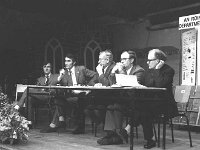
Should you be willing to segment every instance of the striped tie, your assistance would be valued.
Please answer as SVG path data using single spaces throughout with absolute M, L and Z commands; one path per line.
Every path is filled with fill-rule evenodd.
M 49 76 L 47 76 L 49 75 L 45 76 L 46 80 L 45 82 L 45 86 L 48 86 L 49 84 Z

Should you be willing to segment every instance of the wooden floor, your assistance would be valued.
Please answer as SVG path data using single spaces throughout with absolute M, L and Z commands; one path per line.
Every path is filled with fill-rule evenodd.
M 129 148 L 129 144 L 113 145 L 108 145 L 104 146 L 98 145 L 96 141 L 105 134 L 102 129 L 102 126 L 99 126 L 98 131 L 97 137 L 94 137 L 94 136 L 91 131 L 91 125 L 88 124 L 86 128 L 86 133 L 81 135 L 74 135 L 69 131 L 73 130 L 68 128 L 67 129 L 60 133 L 41 133 L 40 134 L 39 129 L 34 129 L 30 130 L 29 139 L 28 143 L 24 144 L 12 145 L 6 145 L 4 144 L 0 145 L 0 150 L 114 150 L 128 150 Z M 193 143 L 193 147 L 191 149 L 189 145 L 188 135 L 186 131 L 185 130 L 175 129 L 174 131 L 175 139 L 175 143 L 171 143 L 171 136 L 169 128 L 167 128 L 167 134 L 166 149 L 175 150 L 187 150 L 185 149 L 195 150 L 200 149 L 200 131 L 194 130 L 192 132 Z M 144 149 L 143 146 L 144 142 L 143 138 L 142 129 L 140 125 L 139 128 L 139 137 L 138 139 L 134 138 L 134 149 L 136 150 L 140 150 Z M 153 148 L 153 150 L 160 149 L 162 148 Z

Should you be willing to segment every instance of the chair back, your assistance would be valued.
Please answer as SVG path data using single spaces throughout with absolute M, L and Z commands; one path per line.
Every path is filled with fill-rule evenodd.
M 18 93 L 22 93 L 26 90 L 27 86 L 27 85 L 20 84 L 16 84 L 16 96 L 15 101 L 17 101 Z
M 190 97 L 191 90 L 192 86 L 186 85 L 179 85 L 181 86 L 176 86 L 175 89 L 174 97 L 176 102 L 179 103 L 187 103 Z
M 199 86 L 194 86 L 193 89 L 193 91 L 191 95 L 191 98 L 196 99 L 200 99 L 200 86 L 198 85 Z

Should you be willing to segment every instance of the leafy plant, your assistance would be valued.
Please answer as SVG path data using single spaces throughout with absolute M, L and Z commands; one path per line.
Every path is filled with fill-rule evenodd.
M 8 143 L 13 144 L 17 141 L 18 142 L 27 142 L 28 140 L 28 133 L 29 129 L 28 124 L 30 124 L 30 120 L 29 122 L 25 117 L 21 116 L 17 110 L 15 109 L 14 108 L 14 104 L 9 104 L 8 101 L 7 95 L 0 93 L 0 141 L 3 143 Z

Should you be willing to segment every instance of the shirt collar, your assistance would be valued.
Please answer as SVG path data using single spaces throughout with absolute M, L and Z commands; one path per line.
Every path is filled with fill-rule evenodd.
M 44 76 L 50 78 L 51 73 L 50 73 L 47 75 Z

